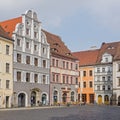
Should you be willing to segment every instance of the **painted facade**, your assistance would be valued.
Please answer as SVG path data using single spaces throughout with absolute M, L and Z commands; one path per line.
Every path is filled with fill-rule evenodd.
M 78 97 L 79 95 L 78 100 L 81 104 L 82 101 L 82 103 L 85 102 L 83 103 L 93 104 L 95 99 L 94 86 L 94 67 L 96 63 L 97 57 L 99 50 L 97 49 L 93 50 L 91 50 L 85 51 L 76 52 L 72 53 L 79 59 L 79 74 L 80 72 L 79 82 Z
M 34 11 L 28 10 L 24 15 L 23 13 L 21 17 L 2 22 L 1 24 L 9 34 L 10 35 L 11 35 L 14 40 L 14 64 L 13 68 L 14 70 L 14 74 L 13 97 L 12 102 L 14 106 L 24 107 L 29 106 L 36 106 L 41 104 L 44 105 L 48 105 L 49 103 L 49 80 L 50 60 L 50 52 L 49 50 L 50 48 L 45 35 L 41 30 L 41 22 L 38 20 L 37 15 Z M 12 29 L 11 27 L 11 23 L 13 27 Z
M 120 60 L 116 60 L 118 61 L 114 61 L 113 64 L 113 104 L 117 104 L 120 105 Z
M 65 45 L 62 41 L 59 36 L 49 33 L 45 31 L 44 31 L 46 35 L 49 45 L 50 43 L 51 57 L 50 74 L 50 103 L 52 104 L 56 104 L 60 103 L 61 104 L 65 104 L 69 102 L 72 103 L 74 103 L 78 101 L 77 89 L 78 83 L 78 74 L 79 76 L 78 69 L 78 60 L 73 56 L 71 52 Z
M 13 40 L 9 37 L 7 33 L 5 33 L 5 32 L 1 26 L 0 27 L 0 108 L 12 107 L 11 106 L 11 100 L 13 93 Z

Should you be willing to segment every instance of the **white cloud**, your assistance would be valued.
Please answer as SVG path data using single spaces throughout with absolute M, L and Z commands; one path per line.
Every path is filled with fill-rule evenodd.
M 106 27 L 110 27 L 113 29 L 119 28 L 120 26 L 120 0 L 4 0 L 0 3 L 1 19 L 4 19 L 8 17 L 16 17 L 17 14 L 18 16 L 25 12 L 26 10 L 31 9 L 35 10 L 37 13 L 39 17 L 39 19 L 44 18 L 42 19 L 46 19 L 46 24 L 51 26 L 58 27 L 62 24 L 62 20 L 66 18 L 67 16 L 71 16 L 74 14 L 80 13 L 78 12 L 80 11 L 84 12 L 88 14 L 89 14 L 98 21 L 98 23 Z M 79 14 L 78 15 L 79 17 Z

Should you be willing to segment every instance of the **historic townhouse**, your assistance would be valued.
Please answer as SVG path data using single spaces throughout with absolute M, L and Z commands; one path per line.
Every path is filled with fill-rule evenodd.
M 45 34 L 47 38 L 47 40 L 50 45 L 51 60 L 50 73 L 50 102 L 51 104 L 66 103 L 70 102 L 73 103 L 77 101 L 78 97 L 77 93 L 78 81 L 78 74 L 79 76 L 78 69 L 78 60 L 73 56 L 71 52 L 65 45 L 62 41 L 59 36 L 52 34 L 48 32 L 44 31 Z
M 0 25 L 0 108 L 11 107 L 11 100 L 13 92 L 13 41 L 3 29 Z
M 99 50 L 97 49 L 93 50 L 90 50 L 77 52 L 73 53 L 78 59 L 79 57 L 79 70 L 80 74 L 79 81 L 79 88 L 78 93 L 79 95 L 78 100 L 81 102 L 90 103 L 94 103 L 95 98 L 94 87 L 94 67 L 96 63 L 97 58 Z
M 113 92 L 112 103 L 114 104 L 118 104 L 120 107 L 120 41 L 118 44 L 117 52 L 115 58 L 115 60 L 113 62 Z
M 113 77 L 113 61 L 115 58 L 117 50 L 118 44 L 118 42 L 115 42 L 111 43 L 103 43 L 100 49 L 100 50 L 97 61 L 95 68 L 95 80 L 94 82 L 95 86 L 96 102 L 99 104 L 110 104 L 110 103 L 112 100 L 113 80 L 114 82 Z
M 49 45 L 47 42 L 45 34 L 41 31 L 41 22 L 38 20 L 37 15 L 34 11 L 28 10 L 30 11 L 26 11 L 26 13 L 21 15 L 20 17 L 4 21 L 0 23 L 3 27 L 9 34 L 14 40 L 14 84 L 13 88 L 14 92 L 13 93 L 13 101 L 12 101 L 14 106 L 35 106 L 39 104 L 40 102 L 45 105 L 49 103 L 49 73 L 50 67 L 49 63 L 50 59 L 50 53 L 49 49 L 50 49 Z

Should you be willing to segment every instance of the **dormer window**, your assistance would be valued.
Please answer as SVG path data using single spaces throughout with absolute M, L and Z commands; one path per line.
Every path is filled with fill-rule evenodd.
M 55 52 L 57 52 L 59 51 L 55 48 L 50 49 Z
M 67 56 L 72 56 L 71 53 L 66 53 Z
M 102 59 L 101 63 L 105 63 L 112 62 L 112 55 L 107 53 L 105 53 L 102 55 Z

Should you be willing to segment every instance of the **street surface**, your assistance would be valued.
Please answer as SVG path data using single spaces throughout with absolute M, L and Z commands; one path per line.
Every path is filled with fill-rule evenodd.
M 51 107 L 46 108 L 28 109 L 18 110 L 20 109 L 14 110 L 0 110 L 0 120 L 120 120 L 120 107 L 116 106 L 102 106 L 87 105 L 83 106 L 74 106 L 66 107 L 50 108 Z

